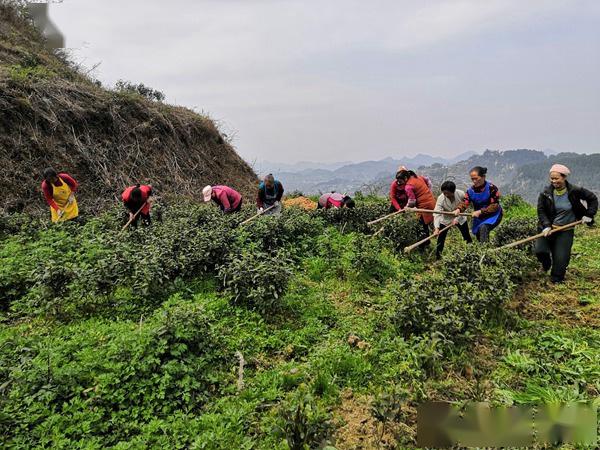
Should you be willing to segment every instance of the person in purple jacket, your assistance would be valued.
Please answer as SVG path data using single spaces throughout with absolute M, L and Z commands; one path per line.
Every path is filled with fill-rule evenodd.
M 242 206 L 242 195 L 235 190 L 227 186 L 221 185 L 212 186 L 208 185 L 204 187 L 202 192 L 204 201 L 207 202 L 211 200 L 217 204 L 225 214 L 239 212 Z

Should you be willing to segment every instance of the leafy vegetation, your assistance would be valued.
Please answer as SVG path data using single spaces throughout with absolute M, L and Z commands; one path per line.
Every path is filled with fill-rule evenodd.
M 518 306 L 524 287 L 539 284 L 530 253 L 521 249 L 499 252 L 480 244 L 465 245 L 456 233 L 449 236 L 443 260 L 436 262 L 430 251 L 405 256 L 400 249 L 416 240 L 420 227 L 412 215 L 390 221 L 379 236 L 362 222 L 386 213 L 384 202 L 360 205 L 350 214 L 308 213 L 289 208 L 279 217 L 261 217 L 242 227 L 241 222 L 254 213 L 248 206 L 238 215 L 222 215 L 216 208 L 175 201 L 151 227 L 120 232 L 122 216 L 116 209 L 78 224 L 51 225 L 16 214 L 0 217 L 0 443 L 9 448 L 55 447 L 72 448 L 304 448 L 368 446 L 407 447 L 415 445 L 415 407 L 424 400 L 476 400 L 503 403 L 523 403 L 540 400 L 588 400 L 599 394 L 599 335 L 593 328 L 567 326 L 553 318 L 538 318 L 534 299 L 526 307 Z M 526 231 L 532 219 L 522 217 L 525 207 L 516 201 L 507 207 L 504 222 L 494 233 L 504 242 Z M 595 257 L 580 240 L 594 238 L 579 231 L 575 242 L 587 263 L 575 260 L 573 270 L 600 270 Z M 582 313 L 596 310 L 594 300 L 581 305 L 577 296 L 573 300 Z

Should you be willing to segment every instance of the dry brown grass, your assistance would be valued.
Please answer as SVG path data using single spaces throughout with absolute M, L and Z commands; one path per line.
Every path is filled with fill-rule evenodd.
M 42 170 L 48 166 L 71 173 L 81 184 L 82 205 L 84 209 L 96 209 L 112 201 L 127 185 L 137 182 L 150 182 L 159 192 L 198 197 L 204 184 L 226 184 L 253 196 L 257 183 L 256 174 L 237 154 L 226 136 L 221 133 L 210 118 L 182 107 L 171 106 L 148 100 L 136 94 L 110 91 L 102 88 L 72 67 L 61 55 L 50 54 L 43 48 L 39 36 L 25 20 L 13 14 L 9 8 L 3 5 L 0 9 L 2 20 L 0 39 L 0 163 L 4 169 L 0 187 L 4 193 L 0 205 L 6 206 L 18 201 L 25 202 L 29 208 L 44 206 L 39 191 Z M 30 67 L 41 71 L 31 76 L 27 75 Z

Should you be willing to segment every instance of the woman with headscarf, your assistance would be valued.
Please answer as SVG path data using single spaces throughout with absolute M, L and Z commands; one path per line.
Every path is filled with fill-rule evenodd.
M 477 238 L 479 242 L 484 243 L 489 242 L 489 235 L 491 230 L 498 226 L 502 219 L 503 212 L 500 203 L 500 193 L 497 187 L 486 180 L 487 168 L 479 166 L 474 166 L 470 172 L 470 177 L 473 184 L 466 192 L 463 200 L 455 211 L 456 214 L 463 212 L 472 205 L 474 210 L 472 214 L 473 221 L 472 226 L 472 232 Z
M 563 164 L 554 164 L 550 169 L 549 175 L 550 183 L 539 196 L 537 210 L 540 230 L 546 235 L 536 240 L 534 251 L 544 270 L 552 269 L 550 274 L 552 283 L 560 283 L 564 281 L 566 270 L 569 264 L 574 235 L 574 228 L 567 229 L 550 234 L 552 228 L 569 224 L 581 220 L 589 226 L 593 225 L 593 220 L 598 208 L 598 198 L 594 193 L 582 187 L 576 186 L 566 180 L 571 171 Z M 586 206 L 581 202 L 585 200 Z

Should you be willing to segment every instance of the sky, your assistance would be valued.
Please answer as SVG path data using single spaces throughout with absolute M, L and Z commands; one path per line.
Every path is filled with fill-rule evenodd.
M 326 0 L 169 0 L 65 0 L 50 5 L 50 18 L 64 34 L 73 59 L 108 87 L 120 79 L 144 84 L 164 92 L 168 103 L 186 106 L 214 118 L 246 161 L 357 161 L 424 154 L 449 157 L 470 150 L 529 148 L 593 153 L 600 150 L 600 0 Z

